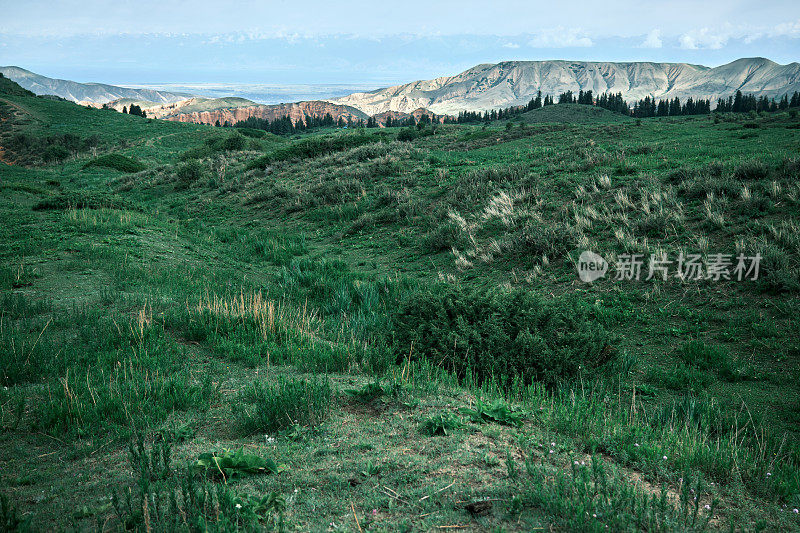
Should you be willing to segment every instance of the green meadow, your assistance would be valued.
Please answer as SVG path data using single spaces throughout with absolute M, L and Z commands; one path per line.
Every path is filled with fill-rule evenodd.
M 800 530 L 800 120 L 795 111 L 636 119 L 587 106 L 562 103 L 485 125 L 316 131 L 295 137 L 147 119 L 31 95 L 0 78 L 0 529 L 13 531 L 70 530 L 119 531 L 783 531 Z M 677 277 L 647 276 L 649 256 L 677 258 L 696 253 L 705 267 L 718 253 L 732 256 L 731 279 Z M 578 278 L 579 255 L 592 249 L 613 265 L 605 277 L 588 284 Z M 614 264 L 635 253 L 644 258 L 641 279 L 616 279 Z M 758 277 L 732 275 L 739 255 L 760 258 Z

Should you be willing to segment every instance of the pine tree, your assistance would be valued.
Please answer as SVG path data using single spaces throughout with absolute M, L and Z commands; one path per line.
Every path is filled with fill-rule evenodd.
M 732 110 L 734 112 L 740 112 L 744 111 L 743 106 L 743 95 L 739 89 L 735 94 Z

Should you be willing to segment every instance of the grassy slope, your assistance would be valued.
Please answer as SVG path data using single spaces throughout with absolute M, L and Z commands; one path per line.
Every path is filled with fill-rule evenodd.
M 286 519 L 304 529 L 355 528 L 354 511 L 361 527 L 426 529 L 446 525 L 524 529 L 563 524 L 571 512 L 552 504 L 569 497 L 535 498 L 525 480 L 509 479 L 506 461 L 528 457 L 552 474 L 596 449 L 644 494 L 665 482 L 676 501 L 685 476 L 698 474 L 717 483 L 704 492 L 703 501 L 720 498 L 719 521 L 746 525 L 761 517 L 776 527 L 797 527 L 796 517 L 781 506 L 797 507 L 797 481 L 787 474 L 789 493 L 782 494 L 765 479 L 741 481 L 718 470 L 731 463 L 744 473 L 750 447 L 719 447 L 713 434 L 658 435 L 645 420 L 690 392 L 732 416 L 745 410 L 773 435 L 788 435 L 779 460 L 796 462 L 798 402 L 797 293 L 770 295 L 745 284 L 614 283 L 578 284 L 568 256 L 583 235 L 600 253 L 642 246 L 641 211 L 638 192 L 668 183 L 676 167 L 707 169 L 710 162 L 723 162 L 725 176 L 755 157 L 774 167 L 797 150 L 796 118 L 766 117 L 758 129 L 743 129 L 739 122 L 714 123 L 705 117 L 620 124 L 555 124 L 584 110 L 553 108 L 551 123 L 521 128 L 444 128 L 409 145 L 389 143 L 297 162 L 278 162 L 267 172 L 242 170 L 247 161 L 272 147 L 271 141 L 249 141 L 248 151 L 213 154 L 202 162 L 204 178 L 177 188 L 173 175 L 181 153 L 219 134 L 214 128 L 154 121 L 25 96 L 2 97 L 16 129 L 36 135 L 67 133 L 102 136 L 97 153 L 117 152 L 143 162 L 149 169 L 133 176 L 102 168 L 83 169 L 91 152 L 45 167 L 1 166 L 0 205 L 3 219 L 4 353 L 44 360 L 97 352 L 96 360 L 59 366 L 3 391 L 3 490 L 38 528 L 68 525 L 76 511 L 80 525 L 112 515 L 105 505 L 112 488 L 132 483 L 123 443 L 133 423 L 148 431 L 190 425 L 194 437 L 173 447 L 176 464 L 207 450 L 242 447 L 290 465 L 280 476 L 246 478 L 233 484 L 235 491 L 262 494 L 275 489 L 289 498 Z M 267 441 L 263 435 L 242 436 L 230 422 L 230 400 L 249 382 L 338 366 L 331 378 L 339 390 L 367 384 L 344 331 L 364 327 L 341 297 L 386 276 L 428 281 L 442 274 L 476 286 L 511 283 L 544 293 L 576 292 L 605 311 L 621 339 L 619 349 L 640 363 L 628 373 L 575 405 L 529 390 L 523 405 L 534 413 L 522 429 L 473 424 L 446 437 L 421 437 L 418 426 L 425 417 L 471 403 L 482 391 L 417 371 L 412 392 L 415 401 L 364 406 L 337 394 L 330 419 L 318 434 Z M 294 308 L 310 302 L 320 319 L 300 332 L 350 348 L 345 363 L 319 359 L 320 345 L 305 341 L 265 347 L 273 366 L 243 338 L 193 337 L 191 305 L 206 293 L 231 296 L 259 291 Z M 664 203 L 680 200 L 684 214 L 666 235 L 649 238 L 670 251 L 706 236 L 709 250 L 732 251 L 737 239 L 795 219 L 797 175 L 748 181 L 752 194 L 772 200 L 772 206 L 757 216 L 733 197 L 721 206 L 726 222 L 717 228 L 705 213 L 703 186 L 722 178 L 690 175 Z M 113 372 L 120 353 L 126 354 L 137 380 L 154 370 L 183 377 L 182 387 L 199 387 L 208 375 L 220 392 L 181 403 L 148 390 L 142 400 L 113 389 L 108 396 L 152 416 L 106 413 L 92 406 L 92 384 L 75 413 L 58 411 L 92 374 Z M 679 366 L 677 353 L 690 337 L 724 349 L 755 378 L 731 383 L 708 370 L 690 368 L 687 380 L 669 377 Z M 73 195 L 122 198 L 124 209 L 33 209 L 43 201 Z M 512 237 L 536 221 L 539 232 L 558 221 L 584 228 L 581 234 L 559 233 L 547 243 L 520 250 Z M 489 200 L 501 189 L 518 195 L 514 224 L 489 224 L 480 215 Z M 350 275 L 320 274 L 316 284 L 290 269 L 292 256 L 318 261 L 340 258 Z M 468 221 L 473 242 L 441 240 L 439 230 L 453 209 Z M 76 337 L 121 336 L 121 352 L 74 341 L 59 344 Z M 472 517 L 463 504 L 486 496 L 496 503 L 489 516 Z M 69 423 L 48 426 L 38 403 Z M 455 244 L 472 266 L 459 269 L 449 245 Z M 629 221 L 630 235 L 613 236 L 623 214 Z M 512 167 L 520 171 L 511 177 L 486 172 Z M 381 466 L 377 475 L 362 474 L 370 461 Z M 405 380 L 402 368 L 391 367 L 390 379 Z M 778 459 L 766 458 L 757 467 L 772 470 Z M 154 362 L 141 354 L 149 350 L 161 354 Z M 71 382 L 68 369 L 86 376 Z M 502 250 L 488 257 L 494 239 Z M 26 398 L 24 411 L 16 411 L 18 398 Z
M 631 122 L 631 118 L 608 110 L 603 108 L 574 104 L 565 104 L 544 107 L 524 113 L 517 120 L 530 124 L 543 123 L 599 124 L 604 123 L 618 123 Z

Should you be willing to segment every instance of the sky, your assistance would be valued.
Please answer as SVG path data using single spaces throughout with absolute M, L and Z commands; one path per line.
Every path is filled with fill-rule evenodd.
M 800 0 L 758 1 L 727 0 L 639 2 L 623 0 L 554 2 L 485 0 L 435 1 L 322 1 L 118 0 L 114 1 L 0 0 L 0 65 L 19 66 L 50 77 L 117 84 L 220 83 L 265 84 L 350 84 L 375 87 L 454 74 L 478 64 L 514 60 L 669 61 L 717 66 L 739 58 L 761 56 L 783 64 L 800 60 Z

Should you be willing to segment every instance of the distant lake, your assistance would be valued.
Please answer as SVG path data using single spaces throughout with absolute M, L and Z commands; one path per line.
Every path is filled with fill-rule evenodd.
M 297 85 L 261 84 L 209 83 L 166 83 L 157 84 L 122 85 L 131 88 L 143 88 L 181 93 L 188 93 L 211 98 L 232 97 L 240 97 L 264 104 L 273 104 L 312 100 L 321 100 L 339 97 L 358 92 L 370 91 L 382 87 L 377 85 L 343 84 L 319 84 Z

